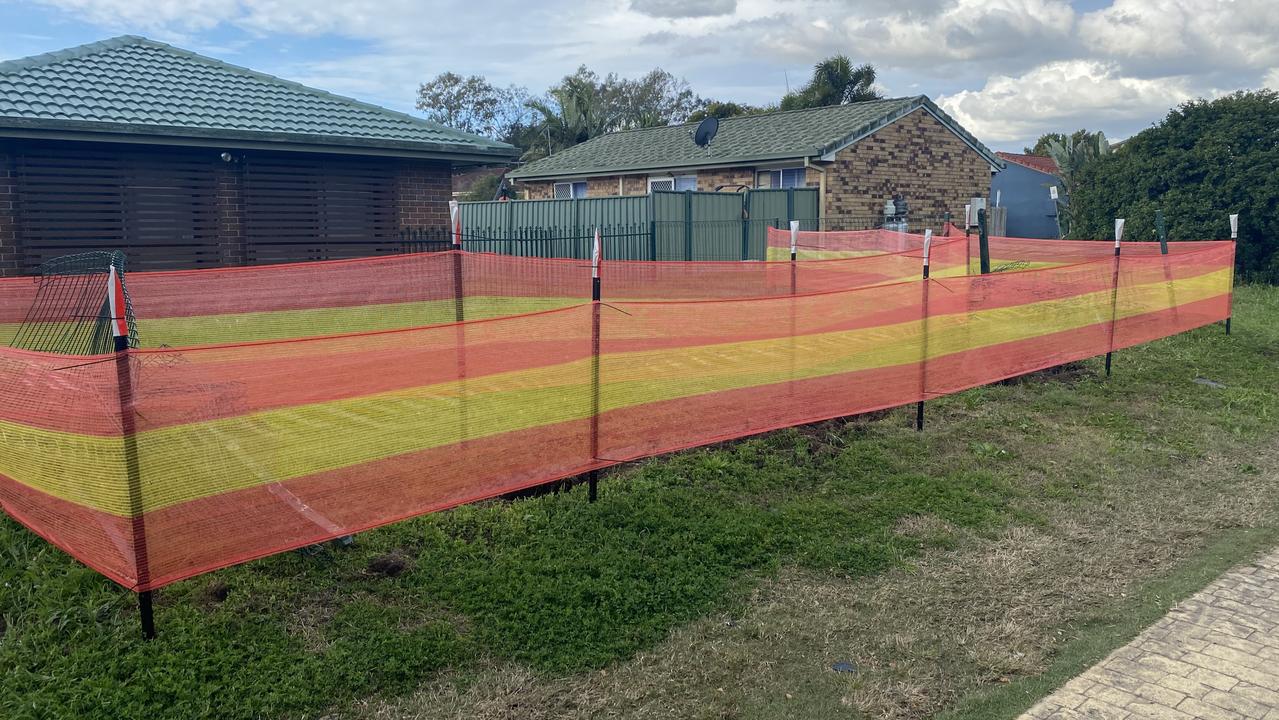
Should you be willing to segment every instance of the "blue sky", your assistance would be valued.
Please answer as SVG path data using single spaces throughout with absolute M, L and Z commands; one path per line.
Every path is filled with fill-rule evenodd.
M 520 84 L 538 93 L 583 63 L 600 72 L 638 75 L 658 65 L 687 79 L 701 96 L 755 103 L 775 102 L 788 85 L 801 84 L 813 62 L 838 51 L 878 66 L 883 90 L 890 95 L 928 94 L 991 147 L 1016 151 L 1043 132 L 1088 127 L 1121 138 L 1153 123 L 1181 101 L 1279 83 L 1279 16 L 1272 0 L 698 0 L 602 0 L 593 4 L 564 0 L 511 0 L 419 2 L 411 0 L 42 0 L 38 2 L 0 2 L 0 59 L 45 52 L 125 33 L 140 34 L 235 63 L 411 113 L 417 84 L 443 71 L 484 75 L 497 84 Z

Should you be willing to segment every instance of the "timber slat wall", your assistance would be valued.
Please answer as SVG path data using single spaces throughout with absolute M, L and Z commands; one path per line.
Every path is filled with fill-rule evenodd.
M 215 170 L 218 159 L 210 153 L 154 148 L 129 151 L 91 147 L 70 147 L 54 144 L 31 143 L 22 145 L 14 157 L 17 197 L 15 208 L 17 230 L 21 238 L 22 264 L 27 273 L 48 259 L 89 250 L 125 250 L 134 270 L 202 267 L 220 264 Z
M 243 163 L 243 191 L 246 258 L 249 264 L 335 259 L 403 252 L 400 240 L 395 179 L 384 163 L 359 159 L 318 159 L 306 156 L 249 156 Z
M 0 275 L 32 272 L 47 260 L 79 252 L 124 250 L 131 270 L 179 269 L 346 258 L 439 249 L 446 229 L 449 163 L 320 154 L 236 150 L 227 162 L 219 149 L 34 140 L 0 142 Z M 439 227 L 429 221 L 439 216 Z

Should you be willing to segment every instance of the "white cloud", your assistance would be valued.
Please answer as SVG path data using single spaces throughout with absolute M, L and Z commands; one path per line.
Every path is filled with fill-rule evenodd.
M 1024 142 L 1047 130 L 1070 131 L 1082 127 L 1105 130 L 1108 135 L 1122 136 L 1162 115 L 1170 108 L 1195 97 L 1187 77 L 1147 79 L 1120 76 L 1113 64 L 1086 60 L 1073 60 L 1046 64 L 1019 76 L 993 76 L 981 90 L 967 90 L 937 98 L 938 103 L 964 126 L 984 140 L 996 143 Z
M 631 0 L 630 5 L 632 9 L 639 13 L 653 17 L 666 18 L 686 18 L 730 15 L 736 11 L 736 0 Z
M 1273 0 L 1115 0 L 1111 6 L 1085 15 L 1080 21 L 1080 36 L 1090 53 L 1121 61 L 1127 71 L 1145 74 L 1170 74 L 1207 69 L 1257 69 L 1279 64 L 1279 9 Z
M 251 43 L 260 69 L 408 110 L 418 83 L 446 70 L 485 75 L 498 84 L 517 83 L 539 92 L 583 63 L 599 71 L 636 75 L 658 66 L 685 77 L 703 96 L 757 103 L 774 102 L 786 88 L 803 82 L 812 64 L 836 51 L 878 66 L 881 84 L 890 94 L 925 93 L 941 99 L 982 139 L 996 145 L 1033 140 L 1040 132 L 1114 123 L 1131 130 L 1154 120 L 1179 101 L 1259 84 L 1279 85 L 1279 11 L 1274 0 L 1109 0 L 1099 11 L 1079 12 L 1069 0 L 608 0 L 591 4 L 573 0 L 435 0 L 427 6 L 417 0 L 40 0 L 48 5 L 111 31 L 141 32 L 199 50 L 238 42 Z M 293 38 L 312 49 L 299 55 L 262 52 L 259 42 L 287 45 Z M 313 48 L 334 39 L 332 57 L 316 57 Z

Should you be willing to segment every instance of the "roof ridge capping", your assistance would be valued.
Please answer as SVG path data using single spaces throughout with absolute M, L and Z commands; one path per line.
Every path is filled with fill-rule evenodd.
M 6 61 L 0 61 L 0 74 L 8 74 L 47 66 L 127 47 L 143 47 L 159 50 L 204 64 L 263 81 L 292 88 L 298 91 L 411 123 L 473 145 L 475 150 L 493 152 L 503 155 L 511 155 L 515 148 L 509 144 L 452 128 L 413 115 L 324 90 L 208 56 L 139 35 L 126 34 L 68 48 Z

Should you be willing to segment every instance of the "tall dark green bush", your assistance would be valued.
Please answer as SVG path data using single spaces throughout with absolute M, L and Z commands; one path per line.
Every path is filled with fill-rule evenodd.
M 1155 213 L 1160 208 L 1166 217 L 1169 239 L 1178 240 L 1228 238 L 1228 214 L 1240 214 L 1237 266 L 1241 279 L 1279 284 L 1279 93 L 1269 89 L 1252 92 L 1239 92 L 1211 101 L 1200 100 L 1181 105 L 1156 125 L 1132 137 L 1112 154 L 1086 166 L 1071 197 L 1077 221 L 1070 234 L 1077 238 L 1111 238 L 1114 217 L 1127 218 L 1125 237 L 1134 240 L 1155 240 Z

